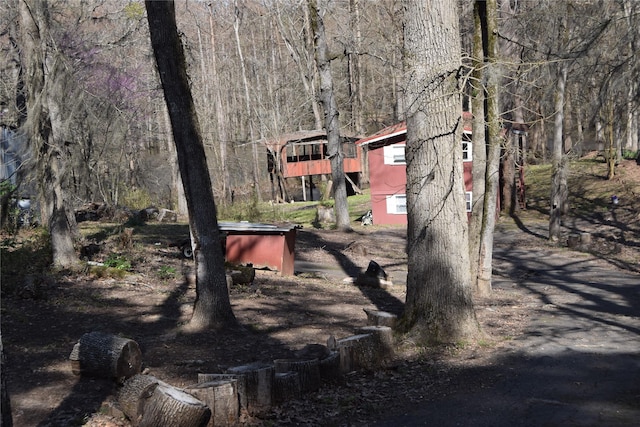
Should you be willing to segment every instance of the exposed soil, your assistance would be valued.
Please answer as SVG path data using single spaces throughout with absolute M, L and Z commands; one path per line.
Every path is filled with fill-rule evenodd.
M 242 327 L 238 330 L 196 334 L 184 332 L 180 326 L 189 320 L 195 293 L 183 275 L 191 270 L 191 261 L 185 260 L 168 244 L 188 231 L 184 225 L 151 224 L 134 229 L 134 245 L 126 254 L 133 261 L 132 272 L 123 277 L 100 277 L 94 272 L 51 276 L 14 274 L 9 292 L 3 282 L 2 317 L 2 337 L 7 357 L 8 384 L 15 426 L 129 426 L 128 422 L 110 409 L 117 387 L 112 381 L 73 376 L 67 357 L 83 333 L 100 330 L 131 338 L 140 343 L 147 372 L 179 388 L 196 382 L 198 373 L 216 373 L 244 363 L 294 357 L 294 352 L 311 343 L 325 343 L 330 334 L 339 338 L 352 335 L 356 328 L 366 325 L 364 307 L 400 313 L 405 297 L 406 256 L 404 228 L 357 225 L 353 233 L 308 229 L 298 231 L 295 259 L 306 262 L 305 270 L 286 278 L 275 272 L 258 270 L 252 286 L 234 286 L 230 292 L 234 312 Z M 357 372 L 346 377 L 342 383 L 323 386 L 322 390 L 276 408 L 261 418 L 243 417 L 245 425 L 363 425 L 404 410 L 436 391 L 440 396 L 485 380 L 481 377 L 458 376 L 462 368 L 491 365 L 506 346 L 513 347 L 536 313 L 525 308 L 539 299 L 531 290 L 516 286 L 520 275 L 535 272 L 497 268 L 495 276 L 508 279 L 509 286 L 496 286 L 490 298 L 478 298 L 475 302 L 477 316 L 486 336 L 476 342 L 432 349 L 401 340 L 396 359 L 378 372 Z M 603 214 L 573 217 L 564 224 L 566 233 L 591 233 L 592 242 L 579 248 L 603 268 L 640 272 L 640 205 L 635 197 Z M 539 250 L 551 256 L 584 256 L 549 243 L 544 236 L 544 217 L 525 211 L 516 218 L 501 219 L 496 236 L 496 247 Z M 395 285 L 388 289 L 361 288 L 342 280 L 366 269 L 369 260 L 376 260 L 386 271 Z M 115 232 L 95 260 L 102 260 L 122 243 Z M 630 166 L 626 179 L 640 184 L 640 166 Z M 3 265 L 3 280 L 8 280 L 6 273 L 11 266 Z

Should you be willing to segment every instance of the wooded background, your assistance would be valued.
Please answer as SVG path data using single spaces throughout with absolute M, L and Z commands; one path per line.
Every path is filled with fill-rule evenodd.
M 67 174 L 64 182 L 76 205 L 92 200 L 114 205 L 159 205 L 178 209 L 178 171 L 168 117 L 151 50 L 143 3 L 116 0 L 112 1 L 49 1 L 40 3 L 50 24 L 40 46 L 48 79 L 47 93 L 59 101 L 60 109 L 55 126 L 64 141 Z M 177 20 L 187 57 L 190 79 L 205 143 L 216 200 L 221 204 L 242 198 L 271 199 L 264 141 L 288 132 L 323 128 L 323 115 L 318 99 L 318 79 L 306 0 L 239 0 L 210 2 L 182 1 L 176 3 Z M 528 133 L 527 161 L 544 162 L 550 160 L 556 118 L 562 109 L 564 153 L 574 155 L 597 148 L 615 160 L 638 151 L 639 66 L 636 54 L 640 30 L 640 3 L 630 0 L 588 1 L 544 1 L 535 2 L 499 1 L 499 71 L 501 116 L 505 127 L 526 124 Z M 404 119 L 403 92 L 402 2 L 388 0 L 333 0 L 326 2 L 324 21 L 330 53 L 334 87 L 344 133 L 364 136 Z M 31 77 L 23 72 L 23 40 L 20 34 L 17 0 L 0 4 L 0 124 L 18 130 L 26 121 L 25 90 Z M 460 25 L 462 33 L 463 67 L 460 75 L 469 77 L 461 91 L 471 93 L 473 2 L 461 1 Z M 561 89 L 558 76 L 566 75 L 566 85 Z M 563 103 L 556 103 L 561 90 L 565 92 Z

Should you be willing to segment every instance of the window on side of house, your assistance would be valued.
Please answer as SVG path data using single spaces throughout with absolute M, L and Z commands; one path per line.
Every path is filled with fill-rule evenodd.
M 407 214 L 406 199 L 406 195 L 404 194 L 395 195 L 387 196 L 386 200 L 387 206 L 387 213 L 392 214 Z
M 466 212 L 471 212 L 472 210 L 472 192 L 466 192 L 465 195 L 465 202 Z
M 384 164 L 393 165 L 402 165 L 406 164 L 405 153 L 405 144 L 399 145 L 392 145 L 384 146 L 383 148 Z
M 462 142 L 463 160 L 464 162 L 468 162 L 472 161 L 472 134 L 466 131 L 463 133 Z

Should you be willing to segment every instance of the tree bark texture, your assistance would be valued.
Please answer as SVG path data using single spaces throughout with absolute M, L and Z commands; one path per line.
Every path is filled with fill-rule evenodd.
M 273 391 L 273 382 L 275 371 L 273 366 L 261 363 L 252 364 L 239 366 L 228 369 L 227 373 L 242 377 L 245 382 L 246 402 L 246 407 L 249 414 L 254 415 L 259 414 L 270 409 L 272 405 Z
M 178 161 L 189 212 L 189 222 L 194 242 L 194 254 L 196 269 L 196 299 L 192 318 L 189 327 L 198 330 L 223 327 L 236 324 L 236 320 L 231 308 L 227 287 L 220 233 L 218 227 L 216 210 L 200 127 L 189 85 L 183 48 L 177 30 L 174 5 L 173 1 L 146 1 L 146 5 L 152 45 L 169 112 L 178 157 Z
M 462 132 L 461 103 L 458 86 L 458 76 L 461 53 L 457 3 L 446 0 L 439 0 L 428 3 L 416 0 L 404 2 L 405 68 L 405 103 L 407 110 L 407 134 L 406 157 L 407 162 L 408 266 L 406 306 L 402 321 L 403 327 L 423 342 L 451 342 L 474 337 L 480 332 L 473 308 L 469 262 L 468 229 L 464 198 L 461 139 Z
M 563 141 L 564 131 L 564 100 L 568 70 L 566 64 L 556 64 L 556 72 L 555 118 L 554 123 L 554 130 L 552 158 L 552 169 L 550 201 L 549 228 L 549 239 L 555 241 L 559 240 L 561 233 L 562 217 L 567 209 L 568 195 L 567 178 L 568 160 L 564 151 Z
M 1 332 L 0 334 L 0 404 L 0 427 L 12 427 L 13 423 L 11 408 L 10 396 L 6 384 L 6 373 L 7 373 L 5 360 L 5 356 L 2 343 Z
M 138 426 L 140 423 L 144 414 L 144 408 L 146 403 L 152 396 L 159 383 L 155 377 L 148 375 L 144 375 L 138 374 L 125 381 L 122 388 L 118 391 L 118 403 L 123 412 L 129 419 L 133 426 Z
M 276 372 L 274 378 L 274 384 L 273 391 L 274 401 L 277 405 L 293 399 L 299 398 L 302 392 L 300 381 L 300 375 L 298 372 L 291 371 L 287 372 Z
M 238 424 L 239 412 L 239 402 L 237 384 L 237 379 L 224 380 L 201 383 L 186 388 L 185 391 L 191 394 L 206 404 L 212 413 L 207 427 L 222 426 L 234 426 Z
M 20 24 L 22 43 L 21 62 L 26 71 L 23 75 L 26 79 L 24 84 L 27 89 L 27 118 L 23 127 L 30 139 L 36 158 L 37 179 L 41 205 L 41 220 L 47 224 L 50 234 L 54 265 L 61 268 L 75 267 L 79 261 L 74 246 L 76 227 L 75 218 L 71 210 L 62 184 L 66 173 L 68 157 L 60 129 L 62 120 L 60 103 L 63 96 L 59 81 L 62 77 L 63 70 L 56 53 L 48 47 L 49 33 L 49 20 L 46 2 L 36 0 L 30 1 L 19 1 Z
M 477 288 L 477 279 L 478 275 L 484 204 L 486 161 L 487 153 L 485 119 L 485 89 L 484 84 L 485 50 L 484 46 L 486 25 L 486 2 L 477 0 L 474 3 L 474 21 L 473 44 L 471 84 L 471 111 L 473 115 L 472 128 L 472 155 L 473 159 L 472 174 L 473 189 L 472 198 L 472 210 L 469 222 L 469 245 L 471 277 Z
M 315 51 L 320 83 L 320 100 L 323 106 L 325 114 L 325 126 L 327 134 L 327 148 L 331 166 L 333 186 L 333 196 L 335 201 L 336 227 L 340 230 L 350 230 L 351 228 L 348 210 L 346 186 L 344 167 L 344 155 L 341 142 L 340 133 L 339 113 L 334 93 L 330 60 L 321 9 L 319 8 L 317 0 L 309 0 L 309 9 L 311 25 L 314 36 Z
M 488 141 L 485 162 L 485 175 L 482 181 L 484 186 L 483 196 L 482 222 L 480 232 L 480 243 L 477 262 L 476 292 L 480 295 L 486 296 L 491 293 L 492 287 L 491 279 L 492 275 L 493 243 L 496 220 L 498 212 L 497 206 L 499 182 L 499 169 L 500 155 L 503 139 L 501 133 L 499 95 L 499 79 L 500 73 L 497 56 L 498 50 L 498 37 L 497 16 L 498 6 L 496 0 L 487 0 L 485 5 L 486 9 L 486 31 L 482 31 L 487 35 L 487 54 L 486 120 L 488 127 Z M 477 160 L 474 157 L 474 165 Z M 474 182 L 474 192 L 476 187 Z
M 235 385 L 238 396 L 239 406 L 242 409 L 247 410 L 248 404 L 247 400 L 246 381 L 246 377 L 241 374 L 206 374 L 198 373 L 198 384 L 208 383 L 212 382 L 229 381 L 235 382 L 236 386 Z
M 285 359 L 277 359 L 274 361 L 275 373 L 296 372 L 299 374 L 300 387 L 303 393 L 316 391 L 320 388 L 321 380 L 318 359 L 307 360 Z
M 72 364 L 72 369 L 75 374 L 90 375 L 121 380 L 131 377 L 141 371 L 142 361 L 142 355 L 138 344 L 132 340 L 100 332 L 92 332 L 83 335 L 73 349 L 69 358 Z

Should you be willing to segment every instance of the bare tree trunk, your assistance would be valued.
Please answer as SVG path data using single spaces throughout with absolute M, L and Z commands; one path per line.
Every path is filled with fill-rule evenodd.
M 335 202 L 336 225 L 339 230 L 351 230 L 348 208 L 345 175 L 343 162 L 344 156 L 340 136 L 339 114 L 334 94 L 330 63 L 322 16 L 316 0 L 309 0 L 309 8 L 311 24 L 314 34 L 316 58 L 320 79 L 320 99 L 325 111 L 325 126 L 327 133 L 327 148 L 331 166 L 333 186 L 333 194 Z
M 218 134 L 217 132 L 220 148 L 220 162 L 222 171 L 222 184 L 223 196 L 225 200 L 232 201 L 232 193 L 231 182 L 228 163 L 228 136 L 226 120 L 222 109 L 221 90 L 221 84 L 218 73 L 217 60 L 217 54 L 213 23 L 213 9 L 211 3 L 208 4 L 209 14 L 209 20 L 210 40 L 212 52 L 211 53 L 211 78 L 214 83 L 214 98 L 215 112 Z
M 472 175 L 473 188 L 471 217 L 469 223 L 469 231 L 470 263 L 471 277 L 477 290 L 481 235 L 483 218 L 485 186 L 486 162 L 487 153 L 485 123 L 485 88 L 483 84 L 485 54 L 483 46 L 483 27 L 486 23 L 486 2 L 477 0 L 474 3 L 474 18 L 473 51 L 472 59 L 473 63 L 473 70 L 471 78 L 472 91 L 471 100 L 471 109 L 473 116 L 472 156 L 473 160 Z
M 5 356 L 2 343 L 1 331 L 0 334 L 0 396 L 1 394 L 0 403 L 1 412 L 0 419 L 0 427 L 12 427 L 13 423 L 11 408 L 10 396 L 6 384 L 7 369 L 5 361 Z
M 457 79 L 461 54 L 458 5 L 448 0 L 435 0 L 428 3 L 418 0 L 406 0 L 404 4 L 405 97 L 407 109 L 407 207 L 408 215 L 407 238 L 408 267 L 406 307 L 401 323 L 403 329 L 411 332 L 419 342 L 453 342 L 475 338 L 479 332 L 472 301 L 472 285 L 469 267 L 468 230 L 462 179 L 461 118 L 461 105 Z
M 479 269 L 476 289 L 480 295 L 488 295 L 492 290 L 492 277 L 493 243 L 496 220 L 499 183 L 499 175 L 500 155 L 503 139 L 501 133 L 499 95 L 500 97 L 500 74 L 497 55 L 498 51 L 498 21 L 497 17 L 498 9 L 497 0 L 487 0 L 487 17 L 488 57 L 489 63 L 487 83 L 487 101 L 488 149 L 486 161 L 483 219 L 479 257 Z
M 251 109 L 251 99 L 249 91 L 249 86 L 246 69 L 245 61 L 239 35 L 239 27 L 241 22 L 242 12 L 236 0 L 234 6 L 235 8 L 234 31 L 241 69 L 244 90 L 245 102 L 246 125 L 248 129 L 248 134 L 251 145 L 252 153 L 252 171 L 255 194 L 259 199 L 261 194 L 259 182 L 259 169 L 257 145 L 253 126 L 251 118 L 253 115 Z
M 27 118 L 24 127 L 33 145 L 33 150 L 37 156 L 37 169 L 41 206 L 41 217 L 48 225 L 52 246 L 54 267 L 67 268 L 78 266 L 79 261 L 74 246 L 74 239 L 76 232 L 75 218 L 69 206 L 63 186 L 64 176 L 66 172 L 68 157 L 61 133 L 62 113 L 60 103 L 64 97 L 60 90 L 63 71 L 57 58 L 48 50 L 49 28 L 47 3 L 19 1 L 20 24 L 23 44 L 22 61 L 26 70 L 25 76 L 30 80 L 24 84 L 28 91 L 27 100 Z
M 227 286 L 220 232 L 218 227 L 216 210 L 200 128 L 189 85 L 183 49 L 177 30 L 174 3 L 168 2 L 147 1 L 146 5 L 152 45 L 164 91 L 165 98 L 169 111 L 183 184 L 189 212 L 189 221 L 194 244 L 194 254 L 196 270 L 196 299 L 192 318 L 189 327 L 196 330 L 225 327 L 235 325 L 236 320 L 231 308 Z
M 492 272 L 493 240 L 497 210 L 496 204 L 499 182 L 499 168 L 501 144 L 501 134 L 499 99 L 499 79 L 500 73 L 497 62 L 497 15 L 498 7 L 495 0 L 476 1 L 474 9 L 475 23 L 480 26 L 474 38 L 474 52 L 486 59 L 485 71 L 476 77 L 481 81 L 486 81 L 486 89 L 481 87 L 482 95 L 475 93 L 481 99 L 475 100 L 474 105 L 480 108 L 480 112 L 474 111 L 474 134 L 473 199 L 475 205 L 472 212 L 470 239 L 473 242 L 471 256 L 472 279 L 475 283 L 475 290 L 479 296 L 490 295 L 492 288 L 491 282 Z M 485 140 L 484 113 L 488 127 L 488 145 Z M 486 35 L 487 53 L 483 52 L 482 35 Z M 486 99 L 486 113 L 482 102 Z M 476 147 L 476 136 L 478 143 L 481 147 Z M 481 135 L 476 135 L 476 127 Z M 475 47 L 479 42 L 479 48 Z
M 353 34 L 349 54 L 348 52 L 349 86 L 351 109 L 351 122 L 356 135 L 363 135 L 364 133 L 362 114 L 363 102 L 363 87 L 362 70 L 360 58 L 361 31 L 360 26 L 360 0 L 350 0 L 349 4 Z
M 565 154 L 563 150 L 563 140 L 564 102 L 566 83 L 568 70 L 566 64 L 558 64 L 556 77 L 555 112 L 552 167 L 552 176 L 550 202 L 549 231 L 549 239 L 556 241 L 560 238 L 562 216 L 567 208 L 568 189 L 567 188 L 567 176 L 568 162 Z

